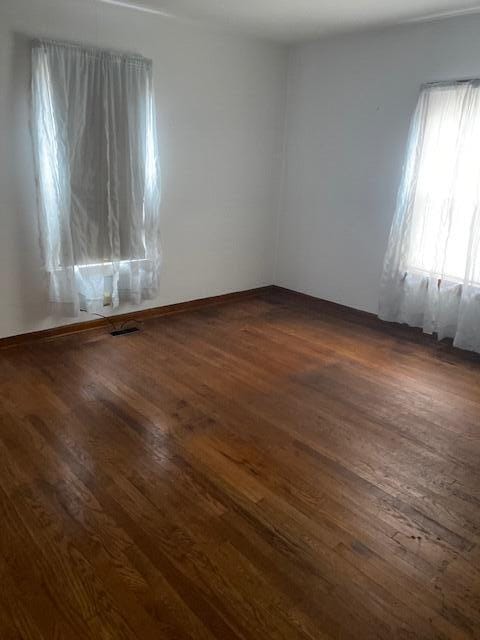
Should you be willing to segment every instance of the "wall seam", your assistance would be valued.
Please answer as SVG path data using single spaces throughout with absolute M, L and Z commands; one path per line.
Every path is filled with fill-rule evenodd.
M 291 65 L 292 51 L 295 45 L 290 45 L 287 50 L 286 71 L 285 91 L 284 102 L 282 132 L 282 138 L 280 156 L 280 161 L 279 180 L 276 209 L 275 222 L 274 252 L 273 271 L 273 284 L 277 284 L 278 274 L 278 270 L 281 220 L 285 203 L 286 189 L 286 180 L 288 168 L 288 163 L 287 144 L 289 125 L 290 98 L 291 72 Z

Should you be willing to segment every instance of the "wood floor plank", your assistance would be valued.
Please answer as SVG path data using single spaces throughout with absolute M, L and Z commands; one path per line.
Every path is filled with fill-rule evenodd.
M 8 640 L 132 639 L 153 640 L 334 640 L 384 639 L 465 640 L 480 638 L 480 359 L 422 337 L 418 332 L 379 323 L 360 314 L 283 291 L 270 289 L 248 299 L 147 321 L 142 332 L 114 339 L 102 329 L 18 347 L 0 352 L 0 638 Z

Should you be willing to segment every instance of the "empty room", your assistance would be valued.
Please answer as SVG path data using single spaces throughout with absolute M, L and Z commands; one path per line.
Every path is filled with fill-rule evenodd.
M 480 0 L 0 0 L 0 640 L 480 640 Z

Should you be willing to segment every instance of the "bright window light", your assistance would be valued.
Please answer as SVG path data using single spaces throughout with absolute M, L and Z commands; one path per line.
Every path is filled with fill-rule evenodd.
M 464 91 L 460 85 L 436 88 L 428 97 L 427 115 L 421 137 L 421 145 L 411 152 L 420 154 L 413 206 L 411 210 L 411 234 L 407 259 L 406 270 L 425 272 L 453 281 L 463 281 L 466 273 L 472 223 L 479 197 L 480 183 L 480 100 L 473 103 L 468 118 L 465 118 Z

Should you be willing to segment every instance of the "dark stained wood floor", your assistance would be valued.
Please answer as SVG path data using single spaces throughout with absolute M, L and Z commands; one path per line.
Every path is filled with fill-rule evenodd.
M 0 352 L 0 640 L 177 639 L 259 640 L 342 639 L 480 639 L 480 360 L 421 338 L 418 332 L 388 327 L 383 330 L 359 316 L 278 291 L 230 304 L 150 321 L 141 333 L 113 339 L 102 330 Z

